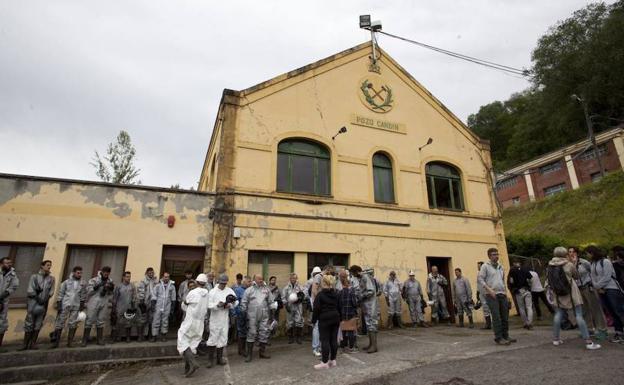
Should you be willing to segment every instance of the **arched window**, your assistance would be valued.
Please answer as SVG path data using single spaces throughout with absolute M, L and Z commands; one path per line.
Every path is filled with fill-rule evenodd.
M 304 193 L 318 195 L 330 195 L 330 176 L 331 164 L 329 151 L 323 146 L 317 143 L 303 139 L 288 139 L 279 143 L 278 148 L 277 181 L 277 190 L 284 192 Z
M 379 152 L 374 154 L 372 161 L 373 165 L 374 196 L 376 202 L 385 203 L 395 203 L 394 194 L 392 163 L 388 156 Z
M 431 162 L 426 165 L 426 175 L 429 204 L 430 208 L 437 208 L 455 210 L 464 210 L 463 195 L 459 171 L 454 166 L 439 162 Z

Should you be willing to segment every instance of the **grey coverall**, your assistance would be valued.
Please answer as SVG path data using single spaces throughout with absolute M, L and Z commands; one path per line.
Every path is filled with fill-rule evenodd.
M 146 276 L 137 284 L 137 305 L 144 305 L 144 312 L 142 309 L 138 317 L 138 324 L 144 328 L 143 331 L 144 336 L 148 335 L 151 328 L 153 317 L 153 310 L 151 307 L 151 302 L 153 287 L 158 283 L 158 279 L 155 277 L 151 279 Z
M 363 273 L 361 277 L 359 286 L 361 298 L 361 304 L 367 329 L 370 332 L 378 332 L 379 312 L 379 304 L 378 302 L 376 286 L 374 282 L 374 278 L 367 274 Z
M 59 303 L 58 313 L 55 322 L 55 329 L 63 329 L 67 320 L 69 329 L 77 328 L 77 318 L 80 311 L 81 304 L 84 306 L 86 299 L 86 281 L 74 279 L 72 275 L 71 277 L 63 282 L 62 283 L 58 294 L 57 303 Z
M 122 283 L 115 287 L 113 294 L 113 309 L 117 317 L 117 330 L 130 328 L 137 323 L 136 316 L 132 320 L 128 320 L 124 317 L 124 313 L 131 308 L 136 309 L 137 288 L 131 283 L 126 284 Z
M 32 332 L 35 330 L 41 330 L 47 311 L 49 299 L 54 295 L 55 282 L 55 278 L 49 274 L 45 275 L 41 269 L 37 274 L 31 275 L 27 290 L 28 303 L 27 301 L 27 313 L 24 326 L 24 332 Z M 35 311 L 40 312 L 38 315 L 34 315 Z
M 151 301 L 154 306 L 153 312 L 152 331 L 152 336 L 158 336 L 159 334 L 166 334 L 168 330 L 169 317 L 172 310 L 172 302 L 176 302 L 176 290 L 174 281 L 170 280 L 166 285 L 162 281 L 155 285 L 153 289 Z
M 302 328 L 304 323 L 303 316 L 303 302 L 296 302 L 291 304 L 288 300 L 291 293 L 304 292 L 304 302 L 306 299 L 305 290 L 297 281 L 294 285 L 289 282 L 283 289 L 282 295 L 282 299 L 284 302 L 284 306 L 287 312 L 286 317 L 286 324 L 288 329 L 295 327 Z
M 106 289 L 102 279 L 101 272 L 98 272 L 98 275 L 88 281 L 87 290 L 87 317 L 85 323 L 85 328 L 92 328 L 94 325 L 98 328 L 104 328 L 106 321 L 110 319 L 109 310 L 112 296 L 112 292 Z M 109 277 L 108 282 L 113 282 Z
M 0 311 L 0 334 L 4 334 L 8 328 L 8 314 L 9 296 L 18 289 L 19 284 L 19 280 L 15 272 L 14 268 L 12 268 L 5 273 L 4 271 L 0 270 L 0 303 L 2 308 Z
M 463 277 L 454 280 L 453 285 L 453 301 L 457 310 L 457 315 L 463 315 L 465 312 L 469 317 L 473 315 L 472 314 L 473 307 L 472 302 L 472 293 L 471 286 L 468 280 Z
M 486 300 L 486 292 L 482 285 L 479 282 L 479 280 L 477 280 L 477 291 L 478 299 L 481 303 L 481 307 L 483 311 L 484 315 L 484 317 L 489 317 L 490 315 L 490 310 Z
M 424 314 L 422 310 L 421 297 L 423 294 L 421 286 L 418 280 L 414 280 L 409 279 L 404 282 L 403 290 L 404 296 L 409 308 L 411 320 L 413 323 L 424 322 Z
M 447 308 L 445 295 L 443 287 L 448 285 L 448 282 L 446 278 L 440 274 L 435 275 L 429 274 L 427 281 L 427 293 L 430 301 L 434 301 L 431 310 L 432 319 L 437 319 L 441 315 L 442 318 L 445 319 L 449 317 L 448 309 Z
M 401 308 L 402 300 L 401 295 L 402 289 L 402 285 L 401 281 L 397 277 L 393 280 L 387 280 L 383 287 L 383 292 L 386 298 L 388 306 L 388 316 L 401 315 Z
M 261 343 L 267 344 L 270 335 L 269 324 L 270 312 L 269 305 L 273 303 L 274 299 L 269 288 L 266 284 L 259 286 L 254 282 L 253 285 L 246 289 L 241 302 L 240 306 L 242 313 L 246 313 L 248 329 L 246 341 L 251 343 L 257 340 Z

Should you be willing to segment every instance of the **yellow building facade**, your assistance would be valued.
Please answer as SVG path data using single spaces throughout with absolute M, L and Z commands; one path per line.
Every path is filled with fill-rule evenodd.
M 424 285 L 429 267 L 436 264 L 448 277 L 457 266 L 476 285 L 477 262 L 486 260 L 486 249 L 499 247 L 504 265 L 508 266 L 502 223 L 492 187 L 490 151 L 488 143 L 480 139 L 389 56 L 383 50 L 377 50 L 378 58 L 374 63 L 371 43 L 366 43 L 241 91 L 224 90 L 200 182 L 200 190 L 216 191 L 212 268 L 217 271 L 261 273 L 278 277 L 278 284 L 286 284 L 288 271 L 297 272 L 302 282 L 308 279 L 312 266 L 328 264 L 343 266 L 355 264 L 374 269 L 382 283 L 393 269 L 405 281 L 409 270 L 415 270 L 417 279 Z

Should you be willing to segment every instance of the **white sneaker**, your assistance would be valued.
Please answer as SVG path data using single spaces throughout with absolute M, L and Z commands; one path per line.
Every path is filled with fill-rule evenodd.
M 554 340 L 553 343 L 554 346 L 559 346 L 563 344 L 563 340 L 559 339 L 560 340 Z
M 319 351 L 313 351 L 313 355 L 317 357 L 320 357 L 321 356 L 321 352 Z
M 593 342 L 589 344 L 586 344 L 586 349 L 591 350 L 596 350 L 601 348 L 601 345 L 597 344 Z

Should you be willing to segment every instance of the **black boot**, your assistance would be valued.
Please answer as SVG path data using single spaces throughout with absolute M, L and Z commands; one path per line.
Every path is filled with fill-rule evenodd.
M 62 329 L 55 329 L 53 338 L 54 342 L 52 344 L 51 348 L 54 349 L 59 347 L 60 342 L 62 333 Z
M 144 340 L 144 329 L 142 326 L 138 326 L 137 329 L 137 342 L 143 342 Z
M 161 342 L 165 342 L 167 340 L 167 336 L 166 333 L 161 333 L 161 337 L 160 340 Z
M 190 377 L 199 367 L 199 365 L 197 361 L 190 348 L 188 348 L 184 351 L 183 355 L 185 359 L 187 365 L 189 369 L 185 372 L 185 377 Z
M 3 353 L 7 351 L 6 349 L 2 348 L 1 348 L 3 340 L 4 334 L 5 333 L 0 333 L 0 353 Z
M 485 316 L 485 325 L 480 329 L 484 330 L 488 330 L 492 328 L 491 317 L 492 316 Z
M 90 327 L 85 327 L 83 333 L 83 339 L 81 345 L 82 347 L 86 347 L 89 341 L 91 329 Z
M 205 366 L 208 368 L 212 368 L 214 364 L 215 348 L 217 347 L 213 346 L 208 346 L 208 364 Z
M 401 315 L 399 314 L 397 315 L 396 316 L 396 326 L 401 329 L 403 328 L 401 317 Z
M 378 351 L 377 346 L 377 332 L 369 332 L 370 344 L 369 348 L 367 349 L 367 353 L 375 353 Z
M 34 350 L 38 350 L 38 346 L 36 344 L 40 330 L 34 330 L 31 336 L 30 345 L 29 344 L 29 349 Z
M 126 343 L 130 343 L 131 341 L 131 328 L 126 328 Z
M 69 328 L 68 333 L 67 347 L 71 348 L 72 346 L 73 348 L 73 340 L 75 336 L 77 328 Z
M 293 344 L 294 342 L 294 328 L 289 328 L 287 332 L 288 336 L 288 344 Z
M 254 342 L 246 342 L 246 357 L 245 362 L 251 362 L 253 353 Z
M 295 339 L 297 344 L 302 344 L 302 338 L 303 328 L 301 327 L 296 327 L 295 330 Z
M 121 338 L 121 331 L 116 329 L 114 329 L 111 330 L 111 337 L 110 339 L 112 344 L 119 342 Z
M 369 333 L 367 334 L 369 338 L 368 339 L 368 345 L 365 346 L 361 349 L 364 351 L 368 351 L 368 349 L 372 347 L 372 333 Z
M 474 328 L 473 316 L 471 315 L 468 316 L 469 324 L 469 328 L 472 329 Z
M 389 315 L 388 317 L 387 326 L 388 329 L 392 329 L 393 327 L 394 320 L 394 316 L 393 315 Z
M 103 346 L 104 344 L 105 346 L 103 335 L 103 328 L 101 327 L 97 327 L 99 328 L 96 328 L 97 341 L 97 345 Z
M 216 353 L 216 363 L 219 365 L 226 365 L 226 362 L 223 357 L 223 349 L 225 348 L 217 348 Z
M 24 335 L 23 346 L 19 349 L 17 350 L 21 351 L 24 351 L 29 349 L 32 332 L 25 332 Z
M 245 357 L 246 355 L 245 337 L 239 337 L 238 340 L 238 354 L 241 356 Z
M 459 322 L 458 327 L 464 327 L 464 315 L 462 314 L 463 315 L 458 315 L 458 318 Z
M 267 344 L 265 343 L 260 343 L 259 354 L 259 358 L 264 359 L 269 359 L 271 358 L 269 354 L 266 352 L 266 348 Z

